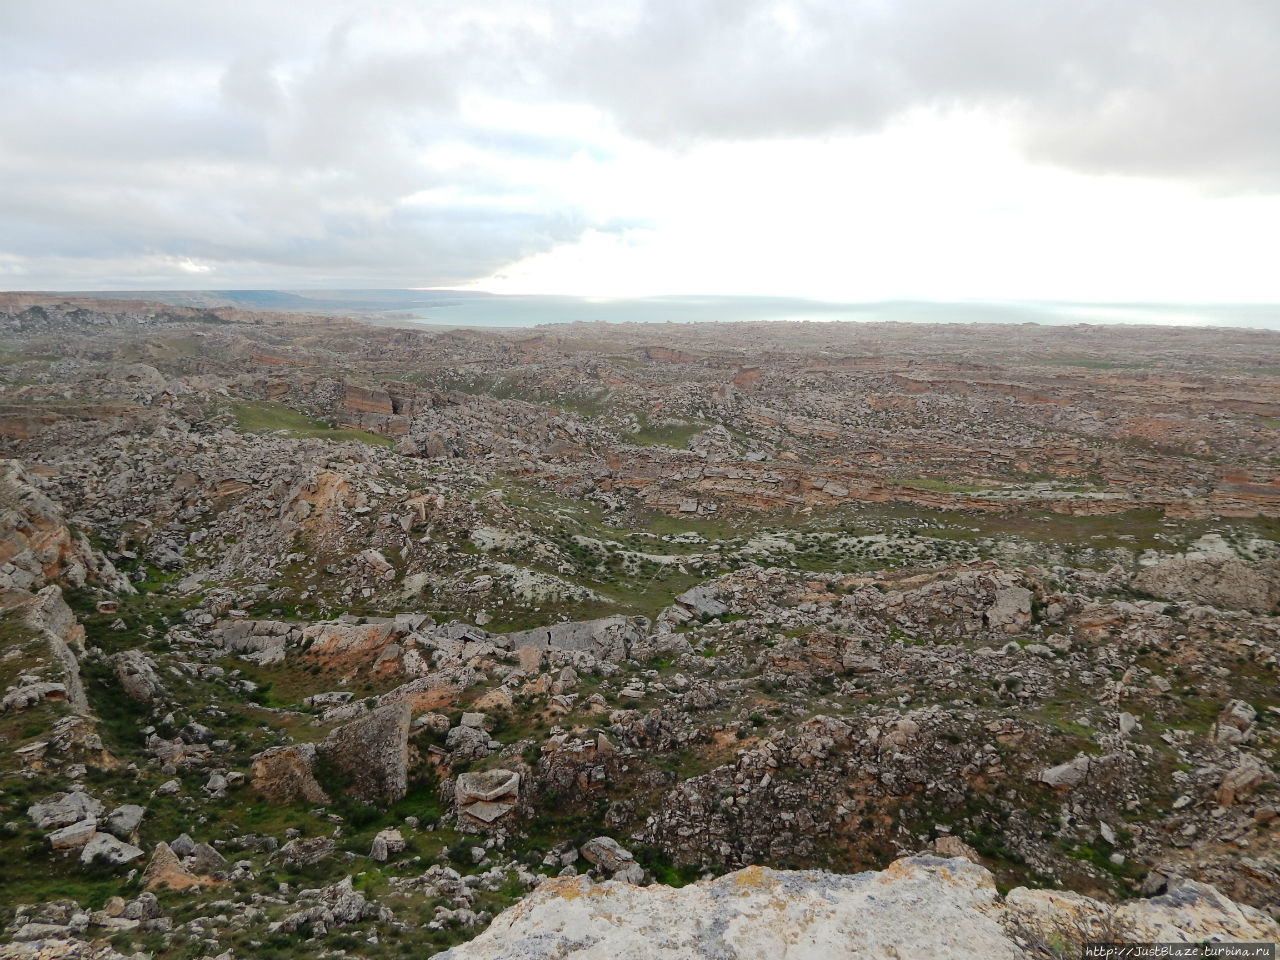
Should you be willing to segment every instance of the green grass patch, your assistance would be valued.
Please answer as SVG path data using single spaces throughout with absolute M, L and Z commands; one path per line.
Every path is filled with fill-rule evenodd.
M 240 431 L 250 433 L 269 431 L 298 439 L 322 439 L 336 442 L 355 441 L 378 446 L 391 447 L 395 442 L 388 437 L 362 430 L 336 428 L 320 420 L 306 416 L 282 404 L 270 402 L 245 402 L 233 404 L 231 410 Z
M 704 422 L 675 419 L 654 422 L 644 417 L 641 421 L 641 428 L 638 432 L 624 435 L 624 440 L 638 446 L 658 446 L 673 449 L 686 449 L 693 436 L 706 430 L 710 424 Z

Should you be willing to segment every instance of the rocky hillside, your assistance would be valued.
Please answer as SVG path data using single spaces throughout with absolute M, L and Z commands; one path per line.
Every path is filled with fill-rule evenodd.
M 169 958 L 429 955 L 479 937 L 473 950 L 599 898 L 635 897 L 634 918 L 713 909 L 735 885 L 857 899 L 878 885 L 954 883 L 974 932 L 1037 956 L 1037 935 L 1010 924 L 1020 905 L 1062 903 L 1129 919 L 1188 898 L 1280 914 L 1280 337 L 1268 332 L 905 325 L 560 326 L 513 332 L 424 332 L 342 320 L 9 295 L 0 302 L 0 905 L 10 952 L 67 949 Z M 975 866 L 898 862 L 914 854 L 967 857 Z

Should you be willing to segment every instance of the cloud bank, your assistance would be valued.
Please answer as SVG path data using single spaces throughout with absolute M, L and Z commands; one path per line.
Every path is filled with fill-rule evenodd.
M 630 203 L 623 169 L 721 144 L 794 139 L 821 147 L 827 139 L 876 135 L 913 116 L 977 115 L 998 126 L 1024 161 L 1088 175 L 1153 178 L 1221 197 L 1275 195 L 1280 183 L 1280 5 L 1271 0 L 1042 0 L 842 0 L 687 0 L 585 4 L 556 0 L 472 4 L 319 0 L 304 4 L 51 1 L 0 5 L 0 282 L 9 287 L 218 286 L 423 286 L 467 283 L 590 234 L 625 237 L 650 227 L 645 205 Z

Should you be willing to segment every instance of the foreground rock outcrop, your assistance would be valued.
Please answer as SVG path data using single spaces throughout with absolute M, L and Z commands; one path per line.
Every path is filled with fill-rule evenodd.
M 1161 897 L 1112 907 L 1078 895 L 1018 889 L 1001 899 L 989 872 L 967 860 L 922 856 L 897 861 L 883 871 L 844 876 L 818 871 L 791 872 L 752 867 L 680 890 L 662 886 L 636 887 L 612 881 L 596 884 L 580 876 L 544 883 L 532 896 L 499 916 L 481 936 L 442 955 L 453 960 L 529 957 L 640 958 L 813 958 L 817 960 L 915 957 L 1020 960 L 1056 943 L 1070 949 L 1087 939 L 1188 942 L 1237 940 L 1270 941 L 1280 936 L 1276 922 L 1260 912 L 1234 904 L 1210 886 L 1189 882 Z

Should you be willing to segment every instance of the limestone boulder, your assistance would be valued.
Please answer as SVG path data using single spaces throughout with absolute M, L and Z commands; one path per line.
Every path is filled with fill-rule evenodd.
M 676 604 L 696 617 L 712 618 L 721 616 L 729 611 L 728 605 L 721 601 L 716 594 L 714 587 L 706 584 L 701 584 L 683 592 L 674 598 Z
M 580 852 L 584 859 L 606 871 L 613 879 L 636 884 L 642 883 L 644 879 L 644 870 L 636 863 L 632 854 L 610 837 L 596 837 L 582 846 Z
M 1029 589 L 1019 586 L 1009 586 L 996 590 L 993 603 L 986 612 L 985 617 L 990 629 L 1007 633 L 1022 633 L 1031 627 L 1033 593 Z
M 611 616 L 592 620 L 549 624 L 543 627 L 506 634 L 503 640 L 513 650 L 532 649 L 542 651 L 582 651 L 612 663 L 627 659 L 632 644 L 644 641 L 649 631 L 650 621 L 644 617 Z
M 295 838 L 284 845 L 272 858 L 278 857 L 283 867 L 287 869 L 309 866 L 333 856 L 335 849 L 334 841 L 327 837 L 315 837 L 311 838 Z
M 374 836 L 369 857 L 375 861 L 384 862 L 392 855 L 398 854 L 404 851 L 406 843 L 400 831 L 394 828 L 385 828 Z
M 1074 759 L 1045 770 L 1040 775 L 1040 781 L 1051 787 L 1068 789 L 1077 787 L 1085 781 L 1093 761 L 1087 756 L 1079 756 Z
M 131 839 L 138 830 L 146 811 L 142 806 L 134 804 L 124 804 L 114 809 L 106 818 L 102 825 L 102 829 L 119 839 L 127 841 Z
M 459 775 L 455 787 L 454 796 L 460 822 L 473 826 L 487 826 L 507 815 L 518 806 L 520 798 L 521 774 L 504 768 L 478 772 L 466 772 Z
M 67 696 L 67 689 L 65 684 L 54 682 L 38 682 L 19 687 L 8 692 L 0 701 L 0 713 L 9 712 L 21 712 L 47 700 L 54 701 L 65 700 Z
M 167 843 L 161 842 L 155 846 L 151 859 L 143 873 L 142 880 L 144 888 L 148 890 L 164 887 L 176 890 L 183 890 L 202 885 L 201 879 L 185 867 L 177 855 Z
M 1257 714 L 1256 710 L 1244 700 L 1232 699 L 1222 710 L 1217 718 L 1214 733 L 1218 742 L 1233 743 L 1240 743 L 1246 740 L 1253 727 Z
M 220 877 L 225 873 L 228 867 L 227 861 L 217 850 L 206 842 L 195 843 L 191 856 L 191 868 L 197 875 Z
M 489 747 L 490 739 L 489 733 L 482 728 L 471 727 L 464 724 L 450 729 L 446 737 L 445 746 L 451 753 L 454 760 L 478 760 L 488 756 L 491 751 Z
M 1167 600 L 1189 600 L 1226 609 L 1246 610 L 1258 613 L 1273 613 L 1280 602 L 1280 560 L 1273 559 L 1251 562 L 1223 555 L 1173 557 L 1140 570 L 1133 578 L 1132 586 L 1136 589 Z
M 149 704 L 154 702 L 165 692 L 157 674 L 155 663 L 139 650 L 127 650 L 113 656 L 109 661 L 119 684 L 126 695 L 137 702 Z
M 137 859 L 145 854 L 142 849 L 106 833 L 96 833 L 82 848 L 80 858 L 83 863 L 105 862 L 117 866 L 125 864 Z
M 306 743 L 271 748 L 255 756 L 252 760 L 250 769 L 252 786 L 268 801 L 279 804 L 287 804 L 299 801 L 314 804 L 327 804 L 331 799 L 315 778 L 316 749 L 314 744 Z
M 625 956 L 634 960 L 668 960 L 730 956 L 744 960 L 765 960 L 784 956 L 798 960 L 874 960 L 915 956 L 946 960 L 1021 960 L 1025 955 L 1007 936 L 995 917 L 998 897 L 989 873 L 964 861 L 923 858 L 900 862 L 884 872 L 842 876 L 818 872 L 784 872 L 753 866 L 711 881 L 677 889 L 661 886 L 637 887 L 612 881 L 594 885 L 584 877 L 546 881 L 522 905 L 498 917 L 485 934 L 442 955 L 449 960 L 487 960 L 533 953 L 536 943 L 539 955 L 572 957 L 586 943 L 597 956 Z
M 1220 806 L 1227 807 L 1232 806 L 1239 800 L 1251 793 L 1262 783 L 1266 776 L 1266 768 L 1254 757 L 1245 757 L 1242 761 L 1229 771 L 1222 780 L 1216 792 L 1215 799 Z
M 345 792 L 365 802 L 378 806 L 390 806 L 404 797 L 408 789 L 408 741 L 411 713 L 409 703 L 401 701 L 374 709 L 367 715 L 335 729 L 319 747 L 319 753 L 343 781 Z
M 100 816 L 104 810 L 103 804 L 94 797 L 79 791 L 54 794 L 28 808 L 28 815 L 39 829 L 48 830 L 62 827 Z
M 83 847 L 95 835 L 97 828 L 97 821 L 93 817 L 82 821 L 59 828 L 48 835 L 50 846 L 55 850 L 73 849 Z

